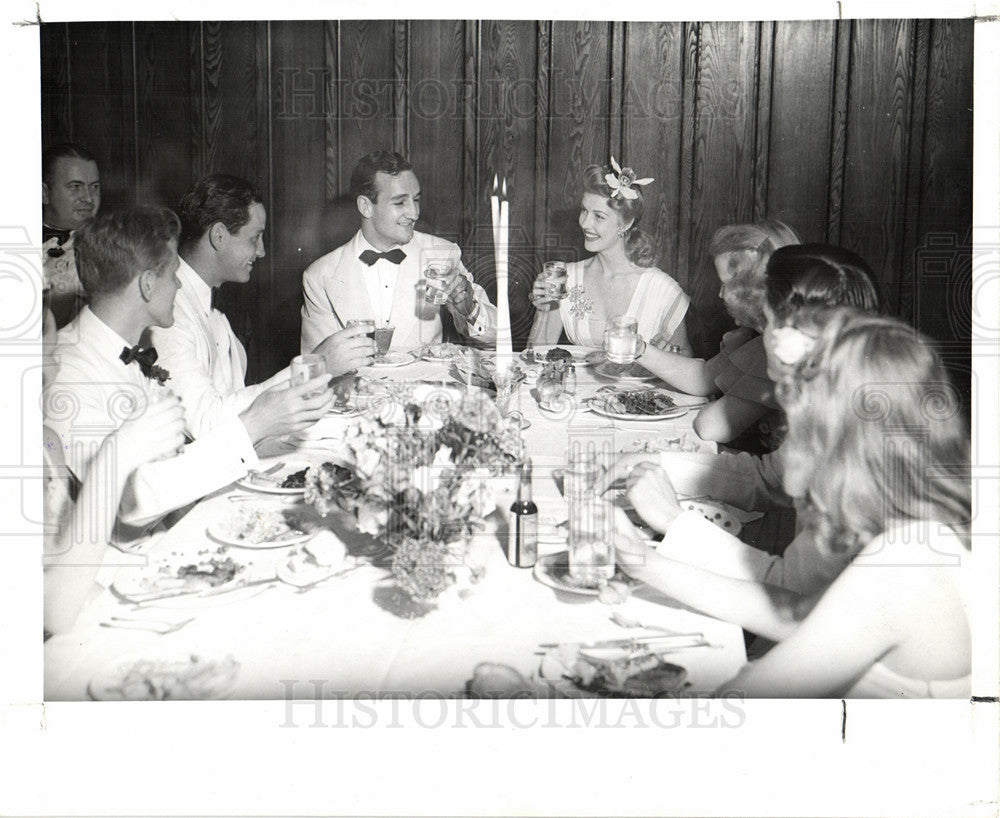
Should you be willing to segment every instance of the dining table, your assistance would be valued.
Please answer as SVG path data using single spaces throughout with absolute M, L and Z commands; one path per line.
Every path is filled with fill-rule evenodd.
M 318 520 L 348 547 L 349 555 L 329 578 L 303 586 L 281 580 L 281 567 L 302 544 L 251 548 L 219 540 L 218 523 L 237 509 L 257 503 L 303 506 L 302 494 L 263 491 L 245 479 L 200 500 L 167 530 L 156 533 L 137 554 L 114 552 L 102 584 L 71 630 L 49 637 L 44 646 L 45 701 L 80 701 L 113 697 L 160 697 L 164 692 L 141 688 L 125 693 L 113 683 L 137 667 L 201 662 L 225 681 L 190 688 L 188 697 L 251 700 L 354 698 L 365 696 L 467 696 L 478 667 L 502 668 L 534 697 L 597 696 L 568 676 L 552 678 L 541 666 L 549 651 L 559 646 L 612 642 L 617 645 L 649 636 L 678 635 L 681 641 L 662 658 L 687 672 L 678 696 L 709 695 L 738 672 L 747 660 L 742 628 L 701 614 L 640 584 L 613 599 L 546 581 L 535 568 L 510 565 L 506 556 L 508 510 L 516 497 L 516 482 L 500 479 L 493 482 L 497 508 L 475 539 L 483 567 L 478 581 L 445 591 L 434 603 L 415 604 L 400 593 L 387 566 L 352 547 L 364 539 L 349 513 L 338 511 Z M 533 380 L 541 364 L 524 365 L 528 374 L 506 409 L 520 414 L 525 452 L 534 463 L 533 498 L 539 510 L 539 560 L 566 550 L 565 527 L 567 508 L 558 477 L 572 445 L 592 446 L 604 454 L 677 448 L 712 451 L 692 430 L 693 411 L 703 399 L 675 394 L 677 404 L 689 410 L 664 419 L 614 417 L 590 400 L 609 388 L 663 386 L 654 380 L 624 381 L 593 363 L 593 350 L 563 345 L 572 356 L 578 377 L 574 393 L 543 409 Z M 182 595 L 139 601 L 116 592 L 116 584 L 146 561 L 169 557 L 196 561 L 208 554 L 228 555 L 246 567 L 246 576 L 259 578 L 225 593 Z M 336 412 L 301 433 L 259 446 L 260 470 L 304 468 L 329 461 L 349 426 L 360 421 L 352 412 Z M 359 374 L 377 383 L 437 385 L 462 392 L 471 387 L 450 361 L 414 358 L 391 366 L 370 366 Z

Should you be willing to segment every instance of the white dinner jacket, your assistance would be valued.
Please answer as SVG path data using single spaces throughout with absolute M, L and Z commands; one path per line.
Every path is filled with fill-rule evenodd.
M 137 362 L 125 365 L 119 355 L 128 344 L 86 306 L 76 318 L 59 332 L 57 351 L 60 363 L 59 371 L 45 393 L 45 422 L 60 438 L 68 467 L 83 481 L 113 486 L 113 475 L 89 474 L 90 463 L 99 446 L 135 411 L 156 401 L 171 384 L 169 379 L 163 388 L 143 375 Z M 126 527 L 119 530 L 119 539 L 128 541 L 172 511 L 185 506 L 241 478 L 259 463 L 247 432 L 236 417 L 223 422 L 172 457 L 143 462 L 129 476 L 118 509 L 118 521 Z M 140 460 L 131 452 L 127 462 Z
M 368 246 L 359 231 L 349 242 L 313 262 L 303 274 L 303 298 L 301 348 L 303 352 L 310 352 L 329 335 L 344 328 L 348 320 L 372 318 L 374 313 L 364 277 L 371 269 L 358 257 Z M 453 242 L 415 231 L 412 240 L 401 248 L 407 256 L 399 265 L 389 319 L 395 327 L 391 349 L 406 350 L 442 340 L 442 326 L 438 312 L 428 321 L 416 316 L 416 286 L 427 264 L 432 260 L 452 262 L 471 283 L 472 277 L 462 264 L 460 248 Z M 495 342 L 496 333 L 496 307 L 491 304 L 482 287 L 473 282 L 473 291 L 481 309 L 472 327 L 456 319 L 456 328 L 476 341 L 483 344 Z
M 182 286 L 177 292 L 174 308 L 174 324 L 168 328 L 152 327 L 149 332 L 152 343 L 158 354 L 158 363 L 171 373 L 170 388 L 182 400 L 189 432 L 194 438 L 198 438 L 221 422 L 237 415 L 249 406 L 260 393 L 269 386 L 288 378 L 286 369 L 263 383 L 247 387 L 245 381 L 247 358 L 243 345 L 235 335 L 225 314 L 211 307 L 211 289 L 192 267 L 181 258 L 177 274 Z

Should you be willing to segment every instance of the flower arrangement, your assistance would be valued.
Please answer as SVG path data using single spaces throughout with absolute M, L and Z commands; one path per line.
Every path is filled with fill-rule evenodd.
M 340 463 L 326 462 L 308 470 L 304 498 L 325 516 L 335 505 L 356 515 L 358 529 L 381 540 L 392 552 L 392 573 L 400 587 L 417 600 L 432 600 L 456 581 L 455 569 L 464 564 L 469 537 L 484 526 L 484 519 L 496 507 L 489 480 L 524 458 L 519 424 L 504 420 L 488 398 L 467 397 L 459 409 L 437 429 L 420 424 L 421 409 L 413 404 L 406 407 L 406 425 L 391 426 L 378 419 L 362 418 L 347 429 Z

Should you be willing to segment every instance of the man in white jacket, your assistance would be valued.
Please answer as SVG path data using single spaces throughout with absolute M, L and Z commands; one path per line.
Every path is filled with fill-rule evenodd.
M 212 174 L 200 180 L 182 199 L 179 214 L 181 222 L 179 278 L 182 285 L 176 301 L 174 325 L 150 328 L 151 343 L 157 348 L 161 361 L 172 373 L 172 389 L 181 399 L 190 433 L 196 438 L 235 415 L 242 415 L 255 444 L 264 438 L 286 433 L 284 413 L 256 401 L 259 395 L 289 380 L 287 367 L 262 383 L 246 386 L 247 356 L 243 346 L 234 333 L 225 314 L 212 306 L 212 291 L 225 282 L 248 283 L 254 263 L 264 255 L 263 235 L 267 221 L 260 191 L 248 181 L 224 174 Z M 352 328 L 323 339 L 307 351 L 325 355 L 329 376 L 337 376 L 373 361 L 374 343 L 363 335 L 363 329 Z
M 117 213 L 101 214 L 75 234 L 76 256 L 81 279 L 91 301 L 58 336 L 57 353 L 60 364 L 58 375 L 45 391 L 45 424 L 55 432 L 71 471 L 86 483 L 110 486 L 106 501 L 118 505 L 117 543 L 128 545 L 168 514 L 244 476 L 258 461 L 251 441 L 253 424 L 234 414 L 195 441 L 184 446 L 173 456 L 154 460 L 131 452 L 110 460 L 110 468 L 127 469 L 125 464 L 142 463 L 128 477 L 120 502 L 110 490 L 118 475 L 91 473 L 90 464 L 101 443 L 127 419 L 157 401 L 170 389 L 172 376 L 152 348 L 142 348 L 139 343 L 147 326 L 169 327 L 173 322 L 175 297 L 179 288 L 177 244 L 179 221 L 167 208 L 135 208 Z M 309 426 L 330 408 L 330 394 L 309 397 L 326 375 L 295 387 L 266 392 L 259 414 L 283 411 L 289 431 Z
M 454 243 L 413 229 L 420 215 L 420 184 L 411 166 L 400 154 L 381 150 L 361 158 L 351 174 L 351 191 L 361 216 L 361 228 L 349 242 L 315 261 L 303 274 L 302 351 L 307 352 L 351 320 L 372 319 L 377 327 L 394 326 L 391 350 L 408 350 L 443 339 L 439 305 L 424 297 L 428 267 L 434 266 L 447 273 L 440 289 L 448 295 L 443 305 L 450 313 L 457 331 L 479 345 L 493 343 L 496 337 L 496 308 L 462 264 L 460 248 Z

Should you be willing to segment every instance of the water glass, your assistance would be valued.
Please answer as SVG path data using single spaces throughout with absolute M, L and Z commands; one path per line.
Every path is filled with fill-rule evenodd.
M 293 357 L 290 366 L 290 384 L 294 386 L 311 380 L 326 372 L 326 360 L 322 355 L 312 354 L 304 354 Z M 326 390 L 320 389 L 304 396 L 309 398 L 316 397 L 322 394 Z
M 638 320 L 630 316 L 619 316 L 609 320 L 606 325 L 604 333 L 604 350 L 609 361 L 619 364 L 630 364 L 636 360 L 638 348 Z
M 568 453 L 566 468 L 563 473 L 563 490 L 569 506 L 568 529 L 568 557 L 570 578 L 577 584 L 590 587 L 598 586 L 612 578 L 615 572 L 615 555 L 613 543 L 613 511 L 609 503 L 598 496 L 597 489 L 606 471 L 599 453 L 592 444 L 585 447 L 577 444 Z
M 538 278 L 546 282 L 546 293 L 551 300 L 539 303 L 536 308 L 545 311 L 553 310 L 559 308 L 559 301 L 566 297 L 568 275 L 565 261 L 546 261 Z
M 365 333 L 368 337 L 374 339 L 374 335 L 376 326 L 374 319 L 351 319 L 346 322 L 346 328 L 351 328 L 360 326 L 365 328 L 366 332 Z
M 423 275 L 428 287 L 425 293 L 425 298 L 435 305 L 441 306 L 447 302 L 451 284 L 454 278 L 454 268 L 449 264 L 438 262 L 433 262 L 424 268 Z

